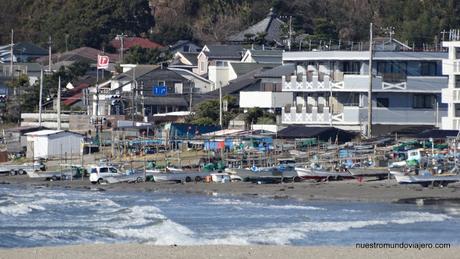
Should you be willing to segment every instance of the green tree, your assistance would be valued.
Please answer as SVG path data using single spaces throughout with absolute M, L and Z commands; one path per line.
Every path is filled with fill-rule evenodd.
M 195 115 L 191 118 L 189 122 L 197 124 L 210 125 L 219 125 L 219 99 L 214 99 L 212 100 L 204 101 L 198 105 L 194 111 Z M 227 111 L 223 113 L 223 126 L 227 128 L 229 121 L 236 117 L 239 111 L 239 110 L 236 98 L 232 96 L 226 96 L 222 99 L 227 102 Z
M 171 54 L 168 52 L 162 52 L 161 50 L 157 49 L 150 49 L 142 48 L 138 46 L 133 46 L 135 47 L 130 48 L 126 54 L 125 58 L 125 62 L 127 63 L 136 64 L 156 64 L 167 61 L 171 58 Z

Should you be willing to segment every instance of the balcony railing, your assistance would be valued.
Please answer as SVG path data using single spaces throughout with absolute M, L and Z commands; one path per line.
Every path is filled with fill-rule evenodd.
M 312 107 L 310 113 L 304 106 L 300 112 L 294 107 L 282 108 L 282 124 L 315 124 L 322 125 L 327 124 L 354 125 L 358 125 L 363 121 L 367 121 L 367 108 L 353 107 L 349 106 L 344 108 L 339 112 L 330 113 L 331 109 L 330 107 L 324 107 L 323 112 L 319 112 L 317 107 Z M 373 113 L 373 123 L 377 124 L 398 125 L 439 125 L 439 121 L 436 121 L 436 119 L 440 120 L 441 117 L 446 115 L 446 110 L 440 110 L 436 116 L 436 110 L 430 109 L 394 108 L 395 109 L 381 108 L 374 108 Z
M 319 80 L 319 76 L 313 75 L 310 82 L 307 76 L 300 76 L 282 77 L 282 91 L 290 92 L 341 91 L 352 91 L 367 92 L 369 85 L 369 76 L 367 75 L 343 74 L 343 81 L 333 80 L 327 75 L 324 75 L 323 81 Z M 400 91 L 407 90 L 422 91 L 419 89 L 426 89 L 427 85 L 431 87 L 430 91 L 437 90 L 440 92 L 442 88 L 446 87 L 448 80 L 446 76 L 433 76 L 429 77 L 423 76 L 406 76 L 398 74 L 386 74 L 388 75 L 374 77 L 373 82 L 373 91 Z M 335 77 L 340 79 L 340 76 Z

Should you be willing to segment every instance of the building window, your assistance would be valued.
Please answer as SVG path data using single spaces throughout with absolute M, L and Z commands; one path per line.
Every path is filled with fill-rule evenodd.
M 436 76 L 437 74 L 437 66 L 436 62 L 422 62 L 421 67 L 421 75 L 424 76 Z
M 434 95 L 426 94 L 415 94 L 413 97 L 413 108 L 430 109 L 432 109 L 434 105 L 435 97 Z
M 200 71 L 205 72 L 206 70 L 205 65 L 205 61 L 201 61 L 200 64 Z
M 216 66 L 219 67 L 228 67 L 228 62 L 226 61 L 216 61 Z
M 165 81 L 158 81 L 158 86 L 165 86 L 166 85 Z
M 389 98 L 376 98 L 377 106 L 378 107 L 384 108 L 388 108 L 389 106 Z

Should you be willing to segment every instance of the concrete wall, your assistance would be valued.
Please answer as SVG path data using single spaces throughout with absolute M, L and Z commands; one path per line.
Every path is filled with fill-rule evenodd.
M 240 102 L 239 104 L 241 108 L 252 108 L 256 107 L 261 108 L 272 108 L 281 107 L 292 103 L 293 97 L 293 93 L 287 92 L 274 92 L 252 91 L 246 92 L 240 92 Z

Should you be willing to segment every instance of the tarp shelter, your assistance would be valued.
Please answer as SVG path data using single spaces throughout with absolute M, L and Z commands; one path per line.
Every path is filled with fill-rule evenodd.
M 83 141 L 84 136 L 78 133 L 60 130 L 41 130 L 24 134 L 27 136 L 27 157 L 32 158 L 43 158 L 47 159 L 55 157 L 63 157 L 72 155 L 80 154 L 81 150 L 81 146 Z
M 169 136 L 170 139 L 176 139 L 193 138 L 197 135 L 201 135 L 206 133 L 213 132 L 221 130 L 221 127 L 216 125 L 199 125 L 195 124 L 177 123 L 172 123 L 170 127 Z
M 437 139 L 444 139 L 450 137 L 455 137 L 458 135 L 459 131 L 457 130 L 443 130 L 436 129 L 432 130 L 427 130 L 420 133 L 414 135 L 415 138 L 422 139 L 430 139 L 428 138 Z
M 335 142 L 336 138 L 339 143 L 343 143 L 348 142 L 354 139 L 359 133 L 348 131 L 343 130 L 333 127 L 317 127 L 295 126 L 288 126 L 288 127 L 278 132 L 277 137 L 285 139 L 308 138 L 316 138 L 324 142 L 330 141 Z

